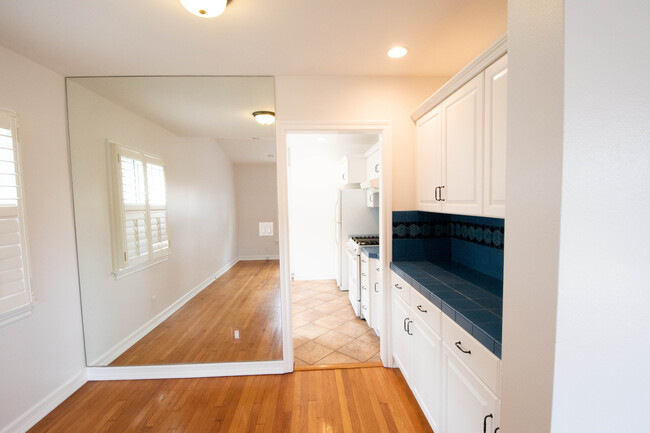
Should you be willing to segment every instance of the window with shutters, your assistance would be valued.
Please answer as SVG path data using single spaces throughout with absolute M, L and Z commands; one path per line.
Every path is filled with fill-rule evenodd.
M 167 231 L 166 187 L 164 163 L 160 157 L 109 141 L 112 161 L 111 180 L 113 188 L 112 208 L 113 207 L 112 230 L 114 257 L 114 274 L 119 277 L 166 259 L 169 253 L 169 243 Z
M 18 120 L 15 113 L 5 110 L 0 110 L 0 324 L 4 324 L 17 319 L 29 313 L 31 309 L 32 298 L 30 287 L 26 235 L 24 220 L 20 157 L 18 135 Z

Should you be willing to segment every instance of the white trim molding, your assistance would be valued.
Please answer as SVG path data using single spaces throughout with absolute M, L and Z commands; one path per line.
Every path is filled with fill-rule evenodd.
M 263 255 L 245 256 L 239 257 L 238 261 L 250 261 L 271 260 L 279 260 L 279 255 L 275 254 L 277 255 Z
M 380 259 L 383 275 L 383 281 L 390 281 L 389 266 L 392 256 L 392 122 L 304 122 L 278 121 L 276 129 L 276 144 L 278 188 L 278 202 L 279 222 L 278 227 L 280 254 L 280 270 L 282 301 L 282 321 L 283 337 L 283 352 L 284 372 L 293 372 L 293 345 L 291 329 L 290 275 L 290 254 L 288 188 L 288 161 L 286 136 L 291 133 L 324 133 L 337 131 L 369 133 L 369 132 L 381 134 L 382 170 L 380 180 Z M 382 337 L 380 341 L 380 354 L 383 364 L 388 367 L 392 366 L 390 326 L 390 290 L 388 286 L 383 290 L 384 320 Z
M 27 431 L 68 398 L 82 386 L 87 382 L 86 370 L 84 367 L 80 372 L 40 401 L 30 409 L 1 430 L 0 433 L 22 433 Z
M 490 65 L 507 53 L 507 34 L 504 34 L 489 47 L 454 76 L 437 91 L 412 112 L 411 119 L 415 122 L 439 104 L 454 92 L 484 70 Z
M 275 361 L 249 362 L 223 363 L 159 365 L 126 367 L 90 367 L 86 368 L 88 381 L 129 380 L 182 378 L 215 377 L 253 375 L 282 374 L 284 369 L 283 360 Z
M 95 360 L 89 362 L 89 366 L 106 366 L 127 350 L 130 347 L 150 332 L 161 323 L 168 318 L 194 297 L 235 265 L 240 260 L 235 258 L 196 286 L 164 310 L 159 313 L 139 328 L 126 337 Z M 118 368 L 116 367 L 101 367 L 104 368 Z

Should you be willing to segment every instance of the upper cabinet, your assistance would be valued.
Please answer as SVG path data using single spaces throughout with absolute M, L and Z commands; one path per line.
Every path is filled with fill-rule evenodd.
M 505 218 L 506 178 L 506 147 L 507 113 L 507 81 L 508 75 L 507 54 L 486 69 L 485 74 L 485 128 L 484 151 L 484 215 L 494 217 Z
M 418 209 L 423 211 L 497 217 L 505 217 L 505 170 L 507 111 L 507 69 L 506 38 L 503 37 L 471 63 L 417 109 L 412 115 L 417 127 L 417 165 Z
M 366 167 L 366 160 L 365 155 L 361 154 L 362 155 L 348 155 L 341 158 L 341 169 L 340 180 L 342 185 L 360 184 L 360 183 L 365 181 Z

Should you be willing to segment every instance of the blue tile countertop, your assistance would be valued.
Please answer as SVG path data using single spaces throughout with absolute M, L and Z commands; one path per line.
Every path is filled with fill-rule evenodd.
M 370 258 L 379 259 L 379 247 L 377 246 L 365 246 L 367 247 L 362 247 L 361 252 L 365 255 Z
M 501 357 L 503 286 L 502 281 L 477 272 L 458 264 L 447 261 L 440 262 L 416 261 L 391 262 L 391 269 L 475 338 L 498 357 Z

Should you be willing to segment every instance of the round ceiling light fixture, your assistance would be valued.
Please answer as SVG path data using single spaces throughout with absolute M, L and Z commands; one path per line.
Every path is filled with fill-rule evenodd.
M 271 111 L 257 111 L 252 113 L 256 121 L 262 125 L 270 125 L 274 123 L 275 121 L 275 113 Z
M 408 53 L 408 49 L 402 46 L 395 46 L 388 51 L 388 56 L 392 58 L 399 58 L 403 57 Z
M 197 16 L 205 18 L 210 18 L 215 17 L 223 13 L 229 0 L 180 0 L 180 2 L 188 11 Z

